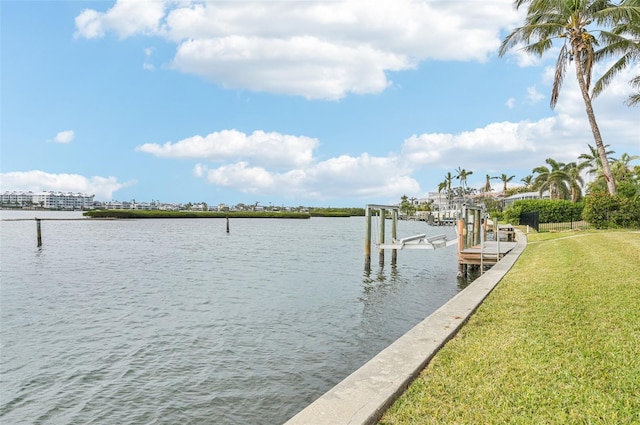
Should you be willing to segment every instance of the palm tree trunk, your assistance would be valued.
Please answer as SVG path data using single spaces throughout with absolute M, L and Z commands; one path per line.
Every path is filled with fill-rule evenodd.
M 575 62 L 577 78 L 585 105 L 587 114 L 598 152 L 600 158 L 602 163 L 603 171 L 607 184 L 608 191 L 610 195 L 615 195 L 617 191 L 616 186 L 606 154 L 603 141 L 596 120 L 588 90 L 587 85 L 584 79 L 584 73 L 582 65 L 581 52 L 579 49 L 574 48 L 575 56 Z

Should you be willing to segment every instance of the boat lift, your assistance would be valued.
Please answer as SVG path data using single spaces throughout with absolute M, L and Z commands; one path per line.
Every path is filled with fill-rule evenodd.
M 417 235 L 411 236 L 400 239 L 393 239 L 391 243 L 382 243 L 378 244 L 378 249 L 433 249 L 442 248 L 455 245 L 459 242 L 456 239 L 452 240 L 448 240 L 446 234 L 437 235 L 429 237 L 425 234 L 419 234 Z
M 457 244 L 458 240 L 447 240 L 447 236 L 443 234 L 429 237 L 425 234 L 420 234 L 398 239 L 397 236 L 397 225 L 399 210 L 399 206 L 395 205 L 384 205 L 368 204 L 365 210 L 366 226 L 365 249 L 365 270 L 370 270 L 371 259 L 372 231 L 372 210 L 377 210 L 380 218 L 380 225 L 379 242 L 375 244 L 379 251 L 379 260 L 380 264 L 384 264 L 384 251 L 388 249 L 392 250 L 392 264 L 395 263 L 398 250 L 409 249 L 432 249 L 441 248 Z M 388 210 L 391 214 L 392 223 L 391 236 L 391 243 L 385 243 L 385 223 Z

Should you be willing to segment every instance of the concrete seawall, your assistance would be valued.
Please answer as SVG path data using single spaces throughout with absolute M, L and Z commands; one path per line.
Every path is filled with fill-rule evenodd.
M 438 351 L 458 330 L 511 268 L 526 247 L 527 241 L 526 236 L 516 229 L 517 244 L 504 258 L 445 304 L 322 396 L 285 423 L 285 425 L 362 425 L 375 424 L 386 410 L 419 374 Z

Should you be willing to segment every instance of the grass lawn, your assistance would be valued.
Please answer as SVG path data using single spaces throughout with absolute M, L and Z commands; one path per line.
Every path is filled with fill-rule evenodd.
M 560 233 L 529 234 L 529 244 L 519 260 L 455 337 L 447 343 L 409 388 L 386 413 L 379 423 L 386 424 L 640 424 L 640 232 L 620 231 L 585 231 Z

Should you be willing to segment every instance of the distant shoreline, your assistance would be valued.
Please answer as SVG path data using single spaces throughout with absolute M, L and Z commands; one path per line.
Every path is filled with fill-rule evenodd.
M 173 211 L 151 210 L 92 210 L 83 212 L 83 216 L 94 218 L 137 219 L 152 219 L 163 218 L 161 219 L 172 218 L 176 219 L 185 218 L 278 218 L 295 219 L 307 219 L 311 217 L 310 213 L 287 212 L 261 212 L 237 211 L 223 212 L 201 211 Z
M 288 219 L 308 219 L 312 217 L 350 217 L 355 215 L 353 213 L 342 211 L 318 211 L 306 212 L 254 211 L 241 211 L 217 212 L 191 211 L 129 210 L 92 210 L 83 212 L 83 216 L 91 218 L 134 219 L 142 219 L 173 218 L 177 219 L 184 218 L 215 218 L 219 219 L 230 218 L 265 218 Z

